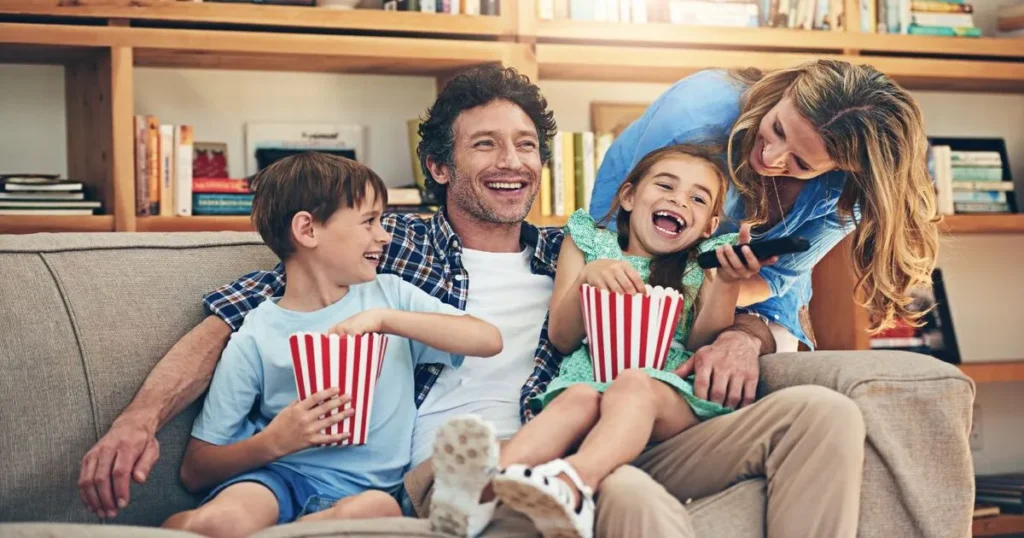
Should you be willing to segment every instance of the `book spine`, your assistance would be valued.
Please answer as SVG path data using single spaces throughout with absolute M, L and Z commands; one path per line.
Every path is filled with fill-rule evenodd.
M 175 149 L 174 188 L 175 214 L 179 216 L 192 216 L 192 168 L 194 139 L 192 125 L 179 125 L 174 129 L 175 138 L 174 151 Z
M 250 194 L 250 189 L 249 181 L 245 179 L 206 178 L 193 178 L 192 183 L 192 192 L 195 194 Z
M 575 154 L 574 133 L 567 131 L 560 133 L 564 138 L 562 147 L 563 149 L 563 189 L 564 215 L 570 215 L 576 210 L 576 193 Z
M 136 214 L 142 216 L 150 216 L 149 189 L 147 144 L 147 125 L 145 116 L 137 115 L 134 118 L 135 170 Z
M 159 208 L 161 187 L 160 164 L 160 143 L 159 120 L 154 116 L 146 116 L 146 150 L 149 215 L 159 215 Z
M 171 216 L 175 215 L 174 194 L 174 126 L 169 124 L 162 124 L 159 128 L 159 173 L 160 177 L 159 216 Z

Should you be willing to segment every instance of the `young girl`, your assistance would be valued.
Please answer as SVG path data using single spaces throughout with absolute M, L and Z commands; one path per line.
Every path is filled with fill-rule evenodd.
M 633 461 L 650 442 L 661 442 L 704 420 L 732 410 L 695 396 L 692 382 L 673 373 L 699 348 L 732 324 L 742 280 L 754 275 L 761 265 L 745 247 L 746 267 L 731 249 L 736 233 L 708 239 L 718 226 L 727 184 L 723 171 L 714 162 L 714 148 L 688 145 L 661 148 L 641 159 L 619 190 L 615 206 L 618 233 L 602 228 L 582 209 L 571 215 L 560 255 L 550 309 L 549 338 L 564 355 L 560 373 L 531 405 L 544 410 L 502 447 L 499 466 L 504 469 L 491 483 L 498 499 L 530 517 L 544 537 L 591 537 L 594 523 L 593 493 L 603 479 L 619 466 Z M 644 293 L 645 284 L 675 288 L 684 294 L 684 308 L 664 370 L 632 369 L 623 371 L 612 383 L 596 383 L 587 347 L 579 291 L 583 283 L 621 293 Z M 472 430 L 487 426 L 466 417 L 459 428 L 442 428 L 438 435 L 435 465 L 445 465 L 448 458 L 459 464 L 459 445 L 466 449 L 466 439 L 484 438 Z M 696 263 L 697 255 L 716 248 L 721 266 L 712 279 Z M 580 447 L 576 453 L 561 460 L 575 445 Z

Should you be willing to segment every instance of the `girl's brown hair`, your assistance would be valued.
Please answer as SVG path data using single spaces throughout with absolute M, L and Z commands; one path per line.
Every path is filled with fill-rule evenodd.
M 619 245 L 623 250 L 628 249 L 631 212 L 621 208 L 621 199 L 631 189 L 636 188 L 656 163 L 666 158 L 683 156 L 700 159 L 708 162 L 718 175 L 720 187 L 714 198 L 711 215 L 720 217 L 723 212 L 724 201 L 728 184 L 721 156 L 724 148 L 721 144 L 679 144 L 664 147 L 648 153 L 635 165 L 619 188 L 609 212 L 601 221 L 600 225 L 606 225 L 615 217 Z M 698 253 L 696 248 L 689 248 L 683 251 L 655 256 L 651 261 L 649 285 L 676 289 L 684 294 L 689 301 L 694 301 L 696 297 L 693 290 L 685 290 L 682 284 L 688 262 L 696 259 Z
M 853 269 L 858 281 L 856 287 L 872 317 L 870 330 L 873 334 L 893 324 L 898 317 L 914 322 L 924 313 L 911 310 L 911 288 L 930 284 L 938 250 L 937 209 L 932 182 L 927 167 L 927 143 L 920 109 L 909 93 L 873 67 L 832 60 L 820 60 L 766 74 L 751 70 L 733 73 L 737 79 L 748 84 L 740 114 L 728 139 L 729 172 L 754 226 L 768 222 L 768 199 L 763 178 L 753 170 L 748 161 L 762 119 L 782 98 L 790 97 L 801 114 L 814 125 L 823 140 L 828 153 L 839 169 L 847 173 L 846 183 L 838 203 L 838 211 L 845 219 L 853 219 L 855 205 L 861 210 L 853 236 Z

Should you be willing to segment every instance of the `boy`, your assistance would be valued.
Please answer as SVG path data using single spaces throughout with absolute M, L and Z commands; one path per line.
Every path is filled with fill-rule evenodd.
M 394 275 L 376 275 L 377 260 L 390 239 L 380 223 L 388 192 L 376 173 L 354 161 L 318 153 L 306 153 L 279 160 L 255 176 L 252 220 L 267 245 L 282 259 L 289 284 L 282 297 L 265 301 L 247 315 L 241 329 L 233 334 L 217 367 L 202 411 L 197 418 L 181 469 L 181 480 L 193 492 L 217 486 L 197 509 L 173 515 L 163 525 L 213 536 L 246 535 L 272 525 L 302 519 L 385 517 L 402 515 L 402 476 L 411 458 L 411 436 L 415 415 L 413 369 L 418 364 L 437 363 L 458 368 L 464 355 L 490 357 L 502 350 L 501 336 L 496 327 L 443 303 Z M 345 334 L 386 333 L 390 337 L 377 386 L 366 445 L 315 447 L 344 440 L 344 436 L 321 435 L 319 431 L 350 416 L 347 397 L 330 388 L 298 402 L 288 342 L 289 335 L 303 330 Z

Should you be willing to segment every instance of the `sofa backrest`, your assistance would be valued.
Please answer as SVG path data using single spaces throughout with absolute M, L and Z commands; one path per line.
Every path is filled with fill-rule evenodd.
M 83 507 L 77 488 L 81 459 L 135 395 L 148 373 L 168 349 L 203 318 L 202 296 L 252 270 L 273 268 L 277 260 L 253 232 L 151 234 L 127 233 L 0 235 L 0 521 L 42 521 L 97 522 L 97 518 Z M 194 404 L 159 432 L 160 457 L 145 486 L 132 485 L 130 506 L 119 514 L 116 523 L 158 525 L 170 514 L 194 506 L 198 500 L 179 485 L 178 469 L 199 404 Z

